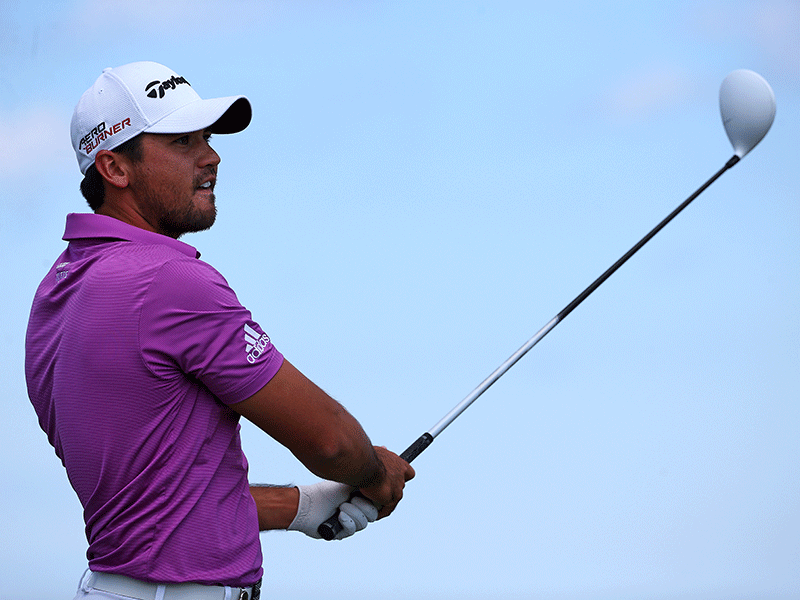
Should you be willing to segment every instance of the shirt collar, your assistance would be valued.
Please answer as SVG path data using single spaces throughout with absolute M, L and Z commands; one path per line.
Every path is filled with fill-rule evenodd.
M 193 246 L 167 236 L 139 228 L 109 216 L 89 213 L 71 213 L 67 215 L 65 231 L 63 239 L 67 241 L 80 239 L 101 238 L 109 238 L 146 244 L 162 244 L 170 247 L 192 258 L 199 258 L 200 254 Z

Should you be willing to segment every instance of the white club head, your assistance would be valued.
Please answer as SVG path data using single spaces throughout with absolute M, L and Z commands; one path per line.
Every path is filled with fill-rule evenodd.
M 723 81 L 720 90 L 720 110 L 725 129 L 737 157 L 742 158 L 761 141 L 772 125 L 776 110 L 775 96 L 770 86 L 765 79 L 753 71 L 742 69 L 731 72 Z

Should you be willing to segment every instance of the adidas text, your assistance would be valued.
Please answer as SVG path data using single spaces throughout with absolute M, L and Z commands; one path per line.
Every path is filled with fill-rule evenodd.
M 254 364 L 270 343 L 270 338 L 265 334 L 260 334 L 247 324 L 244 325 L 244 336 L 246 344 L 247 359 L 249 363 Z

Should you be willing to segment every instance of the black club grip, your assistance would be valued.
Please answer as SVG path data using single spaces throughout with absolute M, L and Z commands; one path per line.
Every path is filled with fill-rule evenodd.
M 425 433 L 420 437 L 400 455 L 401 458 L 410 463 L 430 445 L 434 438 L 429 433 Z M 322 538 L 328 541 L 334 540 L 342 528 L 338 518 L 338 510 L 337 513 L 330 517 L 324 522 L 320 524 L 317 531 Z M 358 492 L 354 492 L 351 498 L 357 496 L 364 497 Z

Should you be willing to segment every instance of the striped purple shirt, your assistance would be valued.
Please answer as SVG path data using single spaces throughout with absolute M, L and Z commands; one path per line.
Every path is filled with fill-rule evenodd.
M 199 259 L 196 249 L 182 242 L 96 214 L 69 214 L 64 239 L 70 243 L 39 286 L 34 299 L 26 337 L 26 376 L 29 395 L 42 426 L 84 508 L 89 565 L 92 569 L 152 581 L 249 586 L 262 576 L 262 563 L 256 508 L 248 487 L 248 464 L 240 446 L 238 414 L 228 407 L 256 393 L 274 376 L 284 359 L 217 271 Z

